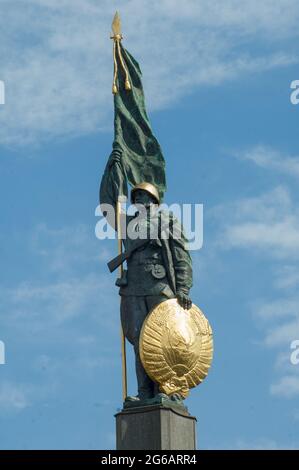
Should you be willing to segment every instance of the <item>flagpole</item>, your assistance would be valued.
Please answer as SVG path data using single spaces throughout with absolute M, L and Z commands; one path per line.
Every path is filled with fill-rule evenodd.
M 112 29 L 113 33 L 110 38 L 113 39 L 113 53 L 114 69 L 112 91 L 114 95 L 118 93 L 117 81 L 118 71 L 118 67 L 117 54 L 118 54 L 120 65 L 125 75 L 125 90 L 131 90 L 131 86 L 128 75 L 128 71 L 122 57 L 121 49 L 119 44 L 122 39 L 121 28 L 121 23 L 119 14 L 116 11 L 112 24 Z M 122 373 L 122 389 L 123 401 L 125 401 L 127 394 L 127 374 L 126 351 L 126 342 L 122 324 L 120 328 L 121 340 Z M 122 203 L 124 200 L 124 196 L 119 195 L 116 206 L 116 225 L 118 237 L 118 254 L 122 254 L 122 236 L 121 215 Z M 121 279 L 123 275 L 123 265 L 120 263 L 119 270 L 119 278 Z
M 126 344 L 125 337 L 122 325 L 120 325 L 121 345 L 122 370 L 122 389 L 123 403 L 127 396 L 127 374 L 126 351 Z M 123 196 L 118 196 L 116 208 L 116 221 L 117 225 L 118 243 L 118 254 L 122 254 L 122 243 L 121 222 L 121 211 L 122 207 L 121 205 L 123 200 Z M 121 263 L 119 267 L 119 278 L 122 278 L 123 272 L 123 264 Z

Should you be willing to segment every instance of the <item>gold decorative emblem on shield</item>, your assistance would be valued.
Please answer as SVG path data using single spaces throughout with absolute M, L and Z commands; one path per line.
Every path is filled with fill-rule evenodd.
M 211 326 L 201 310 L 194 303 L 190 309 L 186 310 L 181 307 L 176 299 L 170 299 L 161 303 L 152 310 L 145 320 L 140 334 L 139 347 L 141 360 L 147 374 L 160 385 L 160 390 L 168 395 L 179 393 L 184 399 L 189 393 L 189 389 L 194 387 L 201 383 L 207 375 L 212 361 L 213 353 L 213 338 Z

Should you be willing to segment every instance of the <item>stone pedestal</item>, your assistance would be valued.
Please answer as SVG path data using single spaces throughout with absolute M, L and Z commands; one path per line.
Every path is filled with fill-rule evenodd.
M 175 409 L 159 405 L 136 407 L 123 410 L 115 415 L 116 419 L 116 450 L 196 450 L 196 418 L 192 416 L 186 411 L 179 409 Z

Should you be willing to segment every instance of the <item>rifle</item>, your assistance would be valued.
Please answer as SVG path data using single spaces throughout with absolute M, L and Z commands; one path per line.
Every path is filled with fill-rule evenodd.
M 136 242 L 133 247 L 119 254 L 114 258 L 107 263 L 108 268 L 111 273 L 116 269 L 125 261 L 131 256 L 133 252 L 137 250 L 139 248 L 147 244 L 151 240 L 147 239 L 140 239 L 137 241 L 136 239 Z

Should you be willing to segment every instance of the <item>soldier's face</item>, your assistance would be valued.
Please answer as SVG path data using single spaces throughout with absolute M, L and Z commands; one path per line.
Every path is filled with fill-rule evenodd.
M 146 207 L 150 207 L 151 205 L 156 203 L 155 199 L 151 196 L 148 192 L 141 189 L 137 189 L 134 195 L 134 204 L 138 204 L 142 205 Z

